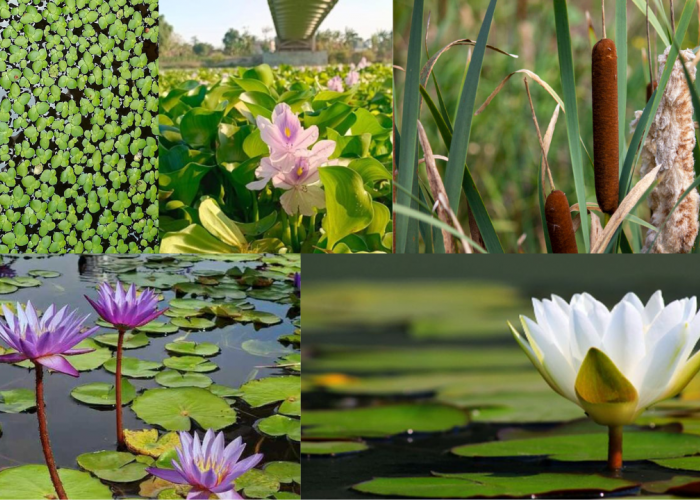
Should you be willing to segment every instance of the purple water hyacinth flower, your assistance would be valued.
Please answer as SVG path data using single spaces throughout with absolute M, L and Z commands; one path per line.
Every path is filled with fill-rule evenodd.
M 318 140 L 319 134 L 318 127 L 314 125 L 305 130 L 298 117 L 287 103 L 280 103 L 274 108 L 271 121 L 262 116 L 258 116 L 256 121 L 263 140 L 268 146 L 270 150 L 270 158 L 272 162 L 278 162 L 289 158 L 293 158 L 296 151 L 302 149 L 306 149 Z
M 40 320 L 32 304 L 28 302 L 25 309 L 18 302 L 16 315 L 3 304 L 2 308 L 4 313 L 5 321 L 0 320 L 0 337 L 9 347 L 18 352 L 0 355 L 0 362 L 13 363 L 29 360 L 55 371 L 78 377 L 79 373 L 63 356 L 82 354 L 93 351 L 93 349 L 75 349 L 77 344 L 97 331 L 98 327 L 82 330 L 83 325 L 89 316 L 77 317 L 77 310 L 68 312 L 67 306 L 57 311 L 53 303 L 44 313 Z
M 343 82 L 340 76 L 334 76 L 333 78 L 328 81 L 327 86 L 329 90 L 338 92 L 342 92 L 344 91 Z
M 360 71 L 371 65 L 366 58 L 367 57 L 362 57 L 356 68 L 359 72 Z
M 137 296 L 135 285 L 131 285 L 127 291 L 117 279 L 115 291 L 109 283 L 103 283 L 99 289 L 99 298 L 96 302 L 85 296 L 86 298 L 103 320 L 113 325 L 120 330 L 130 330 L 145 325 L 164 313 L 168 309 L 157 310 L 158 297 L 151 289 L 147 289 Z
M 355 71 L 350 71 L 346 77 L 345 82 L 347 86 L 351 87 L 355 85 L 359 82 L 360 78 L 359 72 Z
M 181 444 L 176 450 L 179 460 L 172 459 L 172 464 L 175 470 L 155 468 L 151 467 L 146 469 L 150 474 L 170 482 L 178 484 L 188 484 L 193 487 L 188 494 L 187 499 L 209 499 L 213 493 L 220 499 L 238 499 L 243 498 L 234 490 L 234 480 L 257 465 L 263 458 L 263 454 L 256 454 L 240 461 L 238 460 L 246 447 L 239 436 L 225 448 L 224 432 L 216 434 L 209 428 L 201 444 L 196 432 L 193 439 L 188 432 L 179 432 Z

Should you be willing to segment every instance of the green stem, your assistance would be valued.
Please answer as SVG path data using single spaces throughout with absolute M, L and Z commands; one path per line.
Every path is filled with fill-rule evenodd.
M 299 243 L 298 232 L 299 216 L 295 215 L 290 218 L 290 236 L 292 249 L 296 254 L 299 250 Z

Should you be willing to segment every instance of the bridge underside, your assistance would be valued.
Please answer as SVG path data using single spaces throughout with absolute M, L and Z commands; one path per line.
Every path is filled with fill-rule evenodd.
M 277 35 L 277 51 L 314 51 L 314 35 L 323 21 L 339 0 L 268 0 Z

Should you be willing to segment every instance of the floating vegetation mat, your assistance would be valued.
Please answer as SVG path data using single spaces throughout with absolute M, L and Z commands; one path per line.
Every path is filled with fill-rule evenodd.
M 495 282 L 415 283 L 344 282 L 333 281 L 305 283 L 306 332 L 312 334 L 303 378 L 302 463 L 306 479 L 304 498 L 366 498 L 370 497 L 429 498 L 571 498 L 611 496 L 698 496 L 700 483 L 700 378 L 695 378 L 679 397 L 659 403 L 624 430 L 624 468 L 618 477 L 606 472 L 608 430 L 587 419 L 581 408 L 553 392 L 510 336 L 506 321 L 523 313 L 532 316 L 532 307 L 522 297 L 531 295 L 527 285 L 507 287 Z M 675 295 L 672 278 L 653 283 Z M 614 293 L 601 291 L 609 305 L 621 298 Z M 600 282 L 594 292 L 606 285 Z
M 158 251 L 158 216 L 157 193 L 158 149 L 156 141 L 158 102 L 158 4 L 156 0 L 133 0 L 43 2 L 24 0 L 0 0 L 0 208 L 0 253 L 140 253 Z
M 176 431 L 203 432 L 203 428 L 224 432 L 227 445 L 239 436 L 247 446 L 242 459 L 258 452 L 265 456 L 261 463 L 234 482 L 238 493 L 249 498 L 299 498 L 301 484 L 299 458 L 300 422 L 300 303 L 293 286 L 293 274 L 300 271 L 299 256 L 268 256 L 260 254 L 208 259 L 188 255 L 139 257 L 97 255 L 33 257 L 4 256 L 0 271 L 0 302 L 30 302 L 42 312 L 51 304 L 66 305 L 90 316 L 87 325 L 97 324 L 101 328 L 79 346 L 95 350 L 67 358 L 80 373 L 78 378 L 47 372 L 44 379 L 48 426 L 55 458 L 69 498 L 185 498 L 187 489 L 149 475 L 146 467 L 169 467 L 179 441 Z M 37 433 L 33 370 L 24 362 L 18 366 L 0 363 L 0 499 L 37 499 L 53 494 Z M 125 336 L 122 395 L 127 451 L 116 452 L 114 375 L 117 334 L 97 317 L 83 295 L 97 298 L 97 286 L 105 281 L 114 284 L 116 280 L 154 289 L 162 297 L 158 309 L 169 308 L 164 315 Z

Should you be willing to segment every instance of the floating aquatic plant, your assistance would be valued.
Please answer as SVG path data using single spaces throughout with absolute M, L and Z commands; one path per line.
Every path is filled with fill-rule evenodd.
M 551 388 L 583 409 L 592 420 L 609 428 L 608 468 L 618 471 L 622 466 L 622 426 L 632 424 L 643 411 L 658 402 L 677 395 L 700 370 L 700 354 L 693 354 L 694 347 L 700 337 L 700 318 L 695 297 L 676 301 L 665 306 L 660 290 L 652 296 L 645 306 L 634 293 L 628 294 L 611 310 L 588 294 L 576 294 L 569 303 L 554 294 L 551 299 L 533 300 L 536 321 L 521 315 L 524 336 L 511 325 L 515 339 Z
M 15 315 L 6 305 L 2 305 L 5 321 L 0 320 L 0 338 L 16 352 L 0 355 L 0 362 L 13 363 L 29 360 L 34 364 L 36 381 L 36 404 L 42 448 L 53 485 L 60 499 L 66 499 L 67 497 L 56 467 L 49 439 L 44 401 L 43 367 L 76 377 L 80 374 L 63 356 L 82 354 L 92 351 L 92 349 L 81 349 L 74 347 L 96 331 L 97 327 L 86 329 L 82 328 L 88 316 L 79 318 L 76 310 L 69 312 L 66 306 L 57 311 L 53 304 L 46 310 L 40 320 L 32 304 L 28 302 L 26 308 L 17 302 Z
M 85 296 L 88 301 L 98 313 L 103 320 L 113 325 L 118 331 L 118 341 L 116 355 L 116 362 L 115 377 L 117 442 L 120 449 L 125 447 L 124 435 L 122 421 L 122 358 L 124 338 L 126 332 L 145 325 L 164 313 L 168 309 L 158 310 L 158 296 L 150 289 L 146 289 L 137 295 L 135 284 L 131 284 L 128 290 L 117 280 L 114 290 L 109 283 L 103 283 L 99 289 L 99 297 L 96 302 Z

